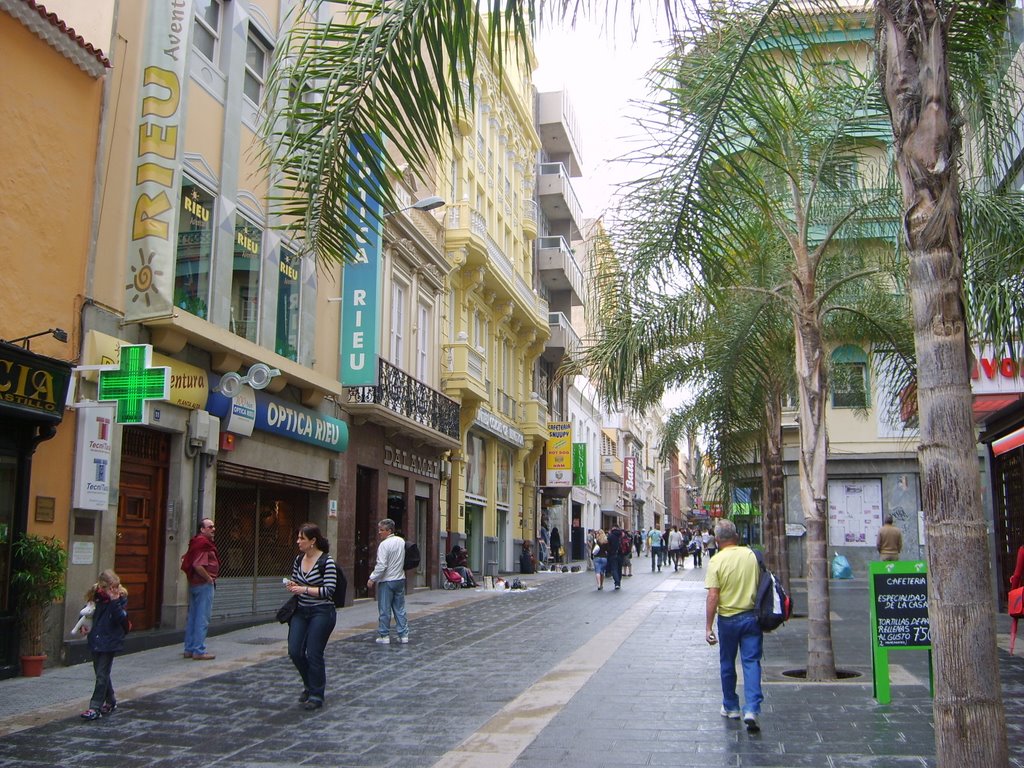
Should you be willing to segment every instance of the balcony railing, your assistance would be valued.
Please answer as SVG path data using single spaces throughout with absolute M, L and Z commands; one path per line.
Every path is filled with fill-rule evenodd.
M 537 253 L 537 266 L 544 284 L 551 290 L 570 290 L 576 299 L 574 305 L 582 305 L 585 290 L 583 273 L 576 260 L 574 252 L 563 236 L 543 236 L 536 239 Z
M 538 193 L 541 198 L 541 204 L 549 218 L 553 220 L 563 220 L 568 217 L 577 230 L 581 229 L 583 224 L 583 210 L 574 189 L 568 169 L 561 163 L 540 163 L 538 171 Z M 561 195 L 565 202 L 565 212 L 553 208 L 549 208 L 543 199 L 553 194 Z
M 379 405 L 456 440 L 460 437 L 459 426 L 460 404 L 435 390 L 381 358 L 379 364 L 379 385 L 373 386 L 348 388 L 348 402 L 354 404 L 370 404 Z

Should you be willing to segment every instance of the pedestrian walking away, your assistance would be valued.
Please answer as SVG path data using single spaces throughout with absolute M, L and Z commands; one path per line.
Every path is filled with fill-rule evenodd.
M 677 526 L 673 525 L 668 535 L 668 544 L 669 554 L 675 571 L 678 571 L 683 557 L 683 536 Z
M 627 534 L 616 525 L 609 532 L 608 536 L 609 544 L 608 566 L 610 575 L 614 583 L 614 589 L 619 590 L 621 586 L 623 556 L 622 553 L 624 538 Z M 631 538 L 628 543 L 631 547 Z
M 702 568 L 702 561 L 703 543 L 699 532 L 693 535 L 688 547 L 690 554 L 692 554 L 694 568 Z
M 327 642 L 336 625 L 337 613 L 333 597 L 338 584 L 335 561 L 329 554 L 329 543 L 323 535 L 318 525 L 307 521 L 298 528 L 296 542 L 299 552 L 292 563 L 291 578 L 284 581 L 285 588 L 298 599 L 298 604 L 289 622 L 288 639 L 288 653 L 302 680 L 303 688 L 299 701 L 307 711 L 322 708 L 325 698 L 326 674 L 324 655 Z
M 596 552 L 593 556 L 594 565 L 597 583 L 597 591 L 603 590 L 604 583 L 610 554 L 610 546 L 608 537 L 603 530 L 599 529 L 596 534 L 595 543 Z
M 748 731 L 752 733 L 760 730 L 759 719 L 763 697 L 761 685 L 761 661 L 763 653 L 763 635 L 758 620 L 755 604 L 761 569 L 753 551 L 739 543 L 739 537 L 733 521 L 721 520 L 715 525 L 715 535 L 720 551 L 710 562 L 705 578 L 706 596 L 706 643 L 719 646 L 721 684 L 723 696 L 720 715 L 732 719 L 740 718 L 740 704 L 736 690 L 737 681 L 736 658 L 739 653 L 743 671 L 744 700 L 742 716 Z M 716 613 L 718 617 L 718 636 L 713 629 Z
M 882 561 L 897 561 L 902 551 L 903 543 L 902 533 L 899 528 L 894 525 L 894 518 L 890 515 L 885 515 L 883 525 L 878 531 L 876 543 L 876 548 Z
M 660 573 L 661 567 L 660 559 L 662 546 L 662 534 L 658 529 L 652 528 L 648 534 L 648 538 L 650 549 L 652 568 L 652 573 L 657 569 Z
M 113 713 L 118 705 L 110 675 L 115 654 L 123 649 L 125 635 L 129 626 L 127 615 L 127 592 L 121 585 L 119 577 L 113 570 L 104 570 L 86 594 L 86 600 L 96 606 L 92 615 L 92 625 L 88 632 L 88 646 L 92 655 L 95 683 L 88 709 L 81 713 L 81 719 L 96 720 Z
M 395 524 L 393 520 L 386 518 L 378 522 L 378 535 L 380 539 L 377 549 L 375 567 L 367 583 L 368 588 L 372 590 L 376 586 L 379 618 L 377 644 L 390 644 L 390 627 L 392 614 L 395 620 L 399 643 L 405 644 L 409 642 L 409 632 L 405 604 L 406 587 L 404 567 L 405 541 L 395 534 Z
M 562 545 L 560 533 L 558 527 L 554 526 L 550 532 L 550 555 L 553 562 L 557 563 L 561 563 Z
M 184 640 L 184 658 L 199 661 L 215 659 L 215 655 L 207 652 L 206 637 L 212 613 L 215 585 L 220 569 L 220 561 L 217 548 L 214 542 L 215 528 L 213 519 L 205 518 L 201 521 L 199 533 L 190 540 L 188 549 L 181 562 L 181 569 L 186 575 L 189 585 L 189 601 Z
M 719 548 L 719 544 L 717 542 L 716 537 L 709 532 L 704 534 L 705 552 L 709 560 L 715 556 Z

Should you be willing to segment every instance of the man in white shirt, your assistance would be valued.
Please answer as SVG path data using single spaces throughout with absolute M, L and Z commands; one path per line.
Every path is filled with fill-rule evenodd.
M 395 528 L 394 520 L 385 518 L 378 523 L 378 535 L 380 539 L 377 549 L 375 567 L 367 583 L 368 589 L 376 588 L 379 614 L 378 635 L 375 642 L 379 644 L 390 644 L 390 635 L 391 614 L 394 614 L 399 643 L 408 644 L 408 626 L 405 605 L 405 540 L 394 534 Z

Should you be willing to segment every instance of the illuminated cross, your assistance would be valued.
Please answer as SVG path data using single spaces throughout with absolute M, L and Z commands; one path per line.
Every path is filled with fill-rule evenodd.
M 151 367 L 152 349 L 151 345 L 129 345 L 120 347 L 120 359 L 119 366 L 100 371 L 97 401 L 116 401 L 116 422 L 123 424 L 138 424 L 144 422 L 144 407 L 147 400 L 169 400 L 171 368 L 167 367 Z

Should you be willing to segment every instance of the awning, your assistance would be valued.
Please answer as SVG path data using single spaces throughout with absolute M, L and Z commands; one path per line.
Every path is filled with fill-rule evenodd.
M 994 455 L 999 456 L 1016 448 L 1024 445 L 1024 427 L 1021 427 L 1001 438 L 992 442 L 991 447 Z

